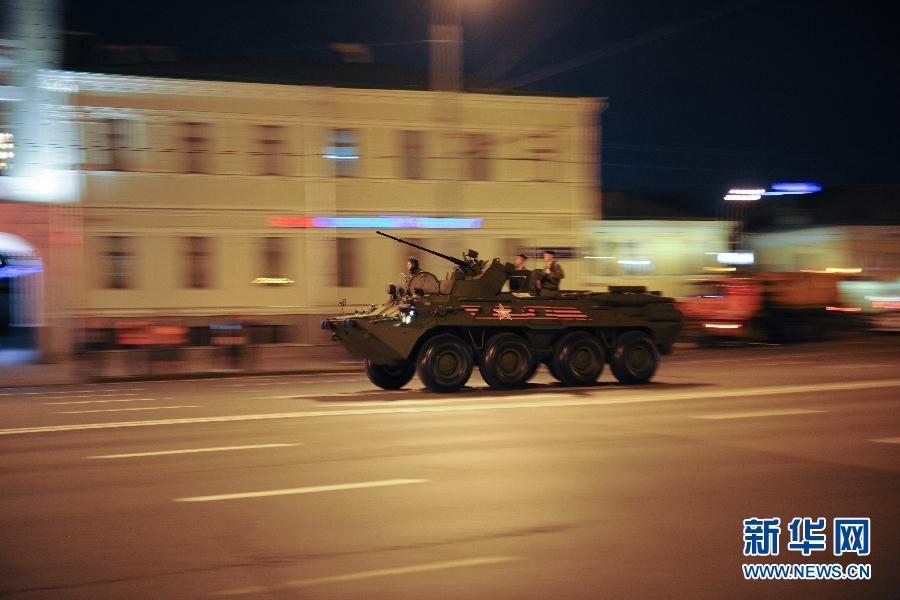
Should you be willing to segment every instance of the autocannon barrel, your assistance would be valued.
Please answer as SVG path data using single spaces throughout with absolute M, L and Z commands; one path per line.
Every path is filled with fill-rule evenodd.
M 418 249 L 449 261 L 461 268 L 464 272 L 469 273 L 475 270 L 472 264 L 469 263 L 464 260 L 447 255 L 408 241 L 401 238 L 390 235 L 380 231 L 376 231 L 377 234 Z

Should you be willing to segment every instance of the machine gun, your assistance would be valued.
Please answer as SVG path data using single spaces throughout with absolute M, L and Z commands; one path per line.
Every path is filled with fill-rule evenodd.
M 380 231 L 376 231 L 377 234 L 418 249 L 449 261 L 456 265 L 465 276 L 470 277 L 478 275 L 483 269 L 484 265 L 484 261 L 478 260 L 478 252 L 470 249 L 465 254 L 463 259 L 456 258 L 424 247 L 413 243 L 398 237 L 387 234 Z

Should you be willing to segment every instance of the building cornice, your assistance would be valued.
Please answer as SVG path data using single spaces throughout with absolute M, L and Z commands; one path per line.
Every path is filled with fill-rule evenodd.
M 372 97 L 387 98 L 400 102 L 404 101 L 417 102 L 451 99 L 463 103 L 516 105 L 542 107 L 558 107 L 562 105 L 598 110 L 606 106 L 606 99 L 589 97 L 573 98 L 545 96 L 521 96 L 481 93 L 452 93 L 431 91 L 333 87 L 196 80 L 95 73 L 57 70 L 48 70 L 41 73 L 42 86 L 51 91 L 66 93 L 107 94 L 151 94 L 181 96 L 205 96 L 238 97 L 251 99 L 262 98 L 273 100 L 303 100 L 320 99 L 324 96 L 337 96 L 344 100 L 366 101 Z

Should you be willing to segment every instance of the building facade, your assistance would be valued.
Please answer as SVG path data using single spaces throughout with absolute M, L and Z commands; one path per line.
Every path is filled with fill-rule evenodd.
M 72 164 L 60 178 L 61 194 L 74 194 L 80 222 L 80 257 L 70 268 L 83 276 L 69 288 L 63 317 L 69 330 L 111 328 L 124 319 L 146 318 L 181 323 L 200 333 L 218 321 L 239 320 L 253 324 L 258 342 L 316 343 L 323 338 L 317 327 L 320 317 L 338 312 L 341 297 L 351 306 L 380 301 L 410 255 L 419 256 L 423 267 L 443 277 L 450 263 L 375 235 L 376 228 L 457 257 L 467 248 L 509 260 L 517 250 L 583 246 L 583 224 L 595 217 L 598 204 L 598 118 L 603 100 L 435 92 L 313 87 L 166 79 L 53 71 L 44 73 L 43 85 L 61 98 L 46 115 L 52 125 L 54 161 Z M 565 264 L 570 288 L 584 284 L 586 272 L 580 260 Z
M 584 260 L 587 271 L 588 288 L 597 289 L 609 285 L 642 285 L 670 296 L 689 296 L 697 292 L 692 284 L 697 278 L 721 275 L 727 267 L 718 261 L 718 257 L 729 250 L 729 240 L 735 225 L 732 221 L 716 220 L 607 219 L 593 222 L 586 228 L 587 242 Z

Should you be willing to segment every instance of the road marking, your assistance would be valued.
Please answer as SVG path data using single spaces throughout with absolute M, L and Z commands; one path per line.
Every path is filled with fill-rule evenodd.
M 896 444 L 900 444 L 900 437 L 892 437 L 888 438 L 871 439 L 870 441 L 875 442 L 881 443 Z
M 106 403 L 138 402 L 147 401 L 154 401 L 158 399 L 154 398 L 133 398 L 131 399 L 120 399 L 98 400 L 67 401 L 55 402 L 43 402 L 44 405 L 76 405 L 83 404 Z M 173 399 L 172 397 L 167 399 Z
M 876 368 L 893 367 L 897 365 L 891 364 L 855 364 L 851 365 L 819 365 L 823 367 L 838 369 L 845 369 L 868 368 Z
M 796 354 L 774 355 L 768 353 L 759 355 L 735 357 L 720 359 L 690 359 L 686 360 L 670 359 L 669 364 L 675 365 L 692 364 L 702 364 L 723 363 L 768 360 L 768 361 L 779 360 L 787 358 L 794 358 L 809 359 L 811 354 Z M 832 356 L 847 356 L 847 353 L 834 352 L 817 354 L 813 355 L 812 358 L 816 358 Z M 821 362 L 816 359 L 809 362 Z
M 784 361 L 779 361 L 763 362 L 757 363 L 753 366 L 788 366 L 804 364 L 815 364 L 819 361 L 801 360 L 786 360 Z
M 195 405 L 174 405 L 172 406 L 144 407 L 116 408 L 118 409 L 96 409 L 72 411 L 58 411 L 57 414 L 71 414 L 94 413 L 119 412 L 132 411 L 139 411 L 158 410 L 169 409 L 192 408 L 198 408 L 201 406 Z
M 354 402 L 334 402 L 322 403 L 329 407 L 352 407 L 379 406 L 383 407 L 413 405 L 436 405 L 457 402 L 467 402 L 484 401 L 484 397 L 470 397 L 466 398 L 446 398 L 434 399 L 412 400 L 386 400 L 366 401 L 362 400 Z
M 65 391 L 15 392 L 0 393 L 0 396 L 33 395 L 54 395 L 77 394 L 96 394 L 99 392 L 128 392 L 143 391 L 145 388 L 125 388 L 117 389 L 102 388 L 95 390 L 69 390 Z M 137 395 L 135 394 L 106 394 L 109 395 Z
M 236 446 L 185 449 L 161 451 L 135 453 L 104 455 L 88 456 L 87 459 L 112 459 L 142 457 L 152 456 L 171 455 L 212 452 L 270 448 L 283 447 L 292 447 L 302 445 L 297 443 L 277 443 L 271 444 Z
M 504 563 L 524 560 L 524 557 L 510 556 L 489 556 L 485 557 L 428 563 L 401 567 L 373 570 L 329 576 L 289 581 L 271 586 L 254 586 L 216 592 L 216 595 L 226 596 L 243 595 L 257 595 L 274 592 L 278 590 L 303 588 L 331 583 L 355 581 L 381 577 L 402 575 L 458 568 L 462 568 Z
M 716 420 L 750 418 L 776 416 L 822 413 L 827 411 L 820 410 L 800 409 L 772 409 L 774 410 L 740 412 L 724 413 L 701 415 L 690 417 L 697 419 Z
M 281 382 L 250 383 L 246 384 L 227 384 L 227 387 L 251 387 L 277 385 L 303 385 L 329 383 L 347 383 L 347 379 L 325 379 L 323 380 L 293 381 Z
M 255 492 L 235 493 L 216 495 L 177 498 L 173 500 L 176 502 L 203 502 L 264 497 L 317 493 L 336 491 L 403 485 L 429 482 L 425 479 L 392 479 L 386 480 L 350 483 L 285 489 L 259 491 Z
M 572 406 L 611 405 L 719 398 L 777 395 L 900 387 L 900 378 L 854 382 L 822 384 L 802 384 L 787 386 L 774 386 L 727 390 L 692 391 L 651 394 L 640 394 L 636 392 L 626 392 L 618 398 L 602 398 L 586 395 L 582 389 L 581 394 L 537 394 L 533 396 L 523 395 L 513 398 L 532 398 L 539 396 L 549 400 L 509 403 L 484 403 L 407 407 L 378 407 L 354 409 L 230 415 L 152 420 L 41 426 L 0 429 L 0 435 L 90 430 L 136 427 L 285 419 L 394 414 L 401 413 L 462 412 L 493 410 L 506 410 L 526 408 L 558 408 Z M 601 394 L 614 393 L 618 390 L 598 389 Z

